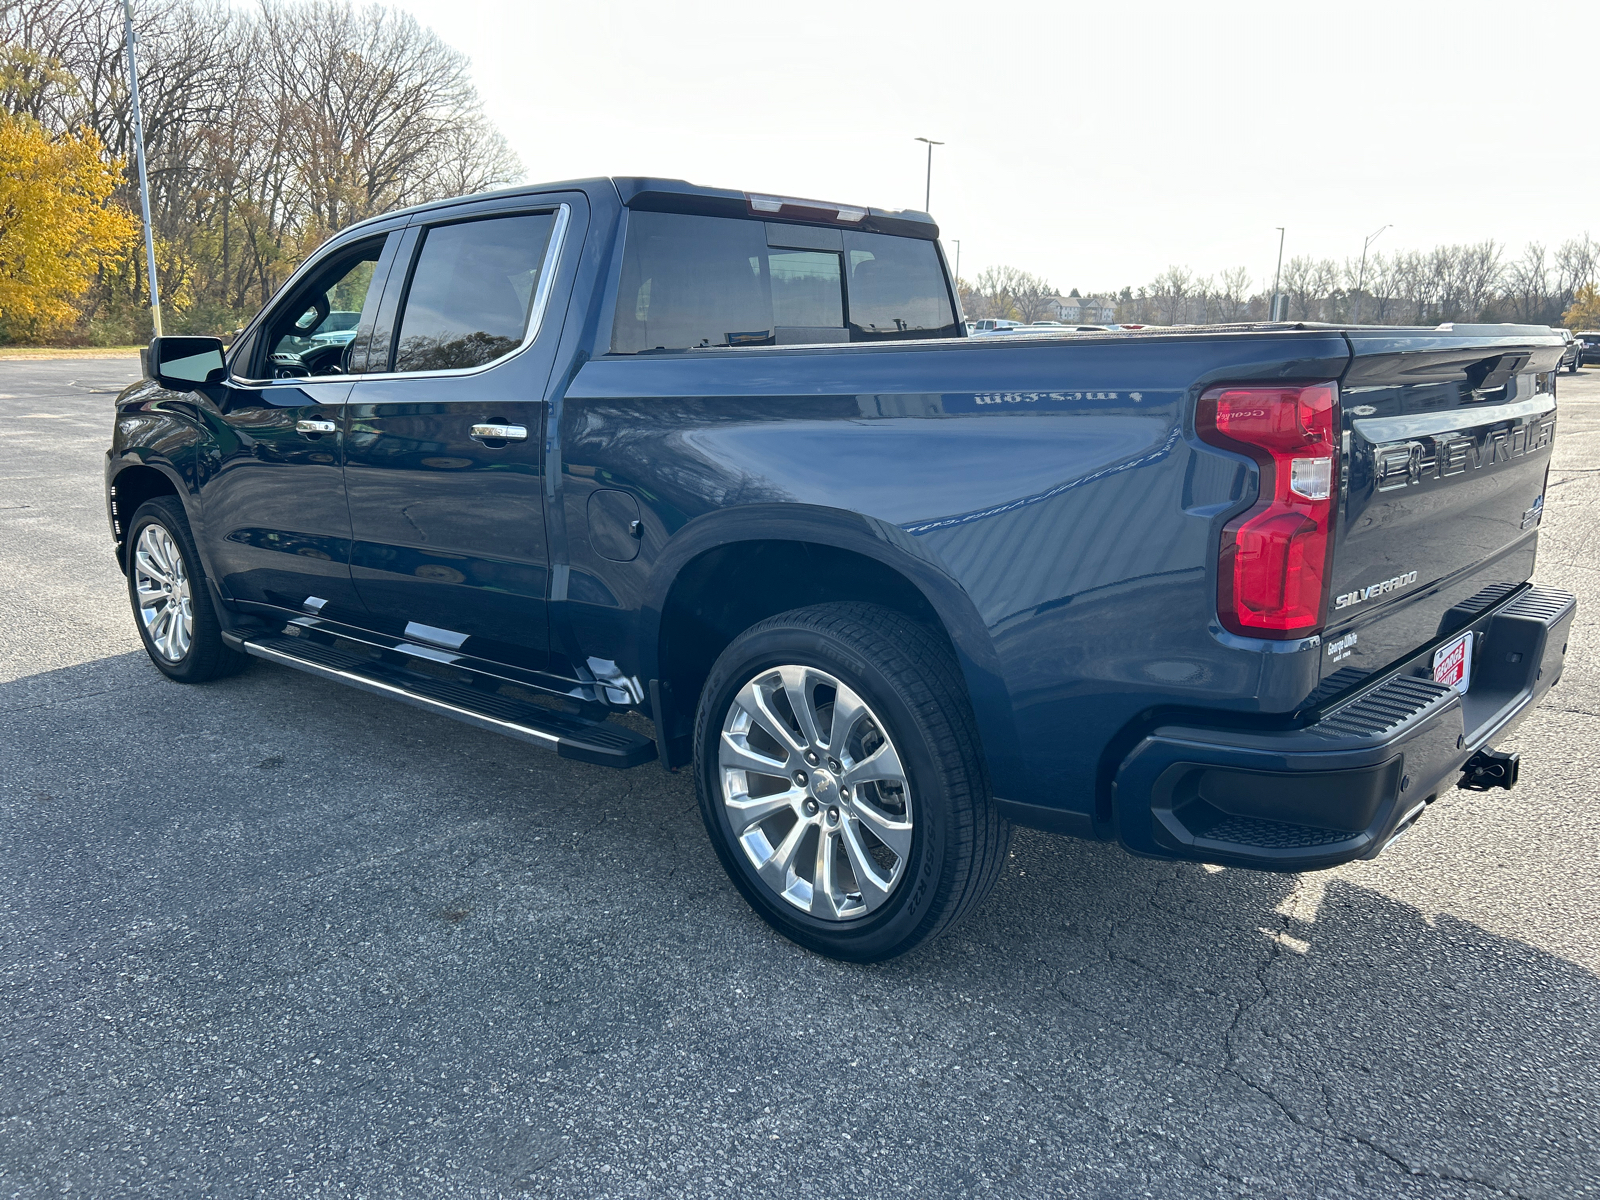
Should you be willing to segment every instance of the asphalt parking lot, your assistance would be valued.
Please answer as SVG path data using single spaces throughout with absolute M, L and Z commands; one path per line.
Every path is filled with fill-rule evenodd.
M 1600 1194 L 1600 825 L 1593 782 L 1600 762 L 1600 368 L 1559 379 L 1562 412 L 1538 577 L 1581 596 L 1566 678 L 1516 736 L 1525 781 L 1515 793 L 1451 794 L 1380 860 L 1298 877 L 1149 863 L 1110 847 L 1023 833 L 989 903 L 950 937 L 885 966 L 841 966 L 777 939 L 725 881 L 701 828 L 688 776 L 590 767 L 275 666 L 197 689 L 165 682 L 139 649 L 104 523 L 101 472 L 112 396 L 137 370 L 133 359 L 0 362 L 0 556 L 7 584 L 0 647 L 0 1196 L 567 1196 L 1574 1197 Z

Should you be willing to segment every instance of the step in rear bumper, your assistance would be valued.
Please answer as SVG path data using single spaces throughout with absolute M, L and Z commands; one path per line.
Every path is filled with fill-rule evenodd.
M 1507 734 L 1559 679 L 1577 601 L 1569 592 L 1533 586 L 1464 627 L 1477 633 L 1470 689 L 1466 696 L 1429 678 L 1434 645 L 1425 648 L 1378 684 L 1302 728 L 1261 732 L 1172 723 L 1152 730 L 1124 759 L 1115 775 L 1113 808 L 1119 838 L 1133 853 L 1283 871 L 1323 868 L 1376 854 L 1440 794 L 1455 787 L 1465 763 L 1478 749 Z

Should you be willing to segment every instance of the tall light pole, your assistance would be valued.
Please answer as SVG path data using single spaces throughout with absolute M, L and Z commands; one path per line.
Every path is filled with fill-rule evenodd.
M 162 326 L 150 210 L 149 193 L 135 51 L 136 35 L 134 28 L 132 0 L 125 0 L 125 34 L 127 49 L 133 126 L 144 231 L 153 331 L 156 336 L 162 336 Z
M 934 146 L 945 144 L 940 141 L 936 141 L 923 137 L 917 137 L 913 139 L 927 144 L 927 177 L 925 193 L 925 203 L 924 212 L 931 211 L 931 171 L 932 151 Z
M 1280 319 L 1278 315 L 1279 284 L 1281 277 L 1281 271 L 1285 231 L 1285 227 L 1275 227 L 1280 234 L 1280 244 L 1274 280 L 1274 285 L 1271 303 L 1271 312 L 1268 319 L 1275 322 Z
M 1392 224 L 1386 224 L 1367 237 L 1364 241 L 1360 268 L 1358 274 L 1358 281 L 1354 322 L 1359 325 L 1363 294 L 1365 264 L 1369 246 L 1388 228 L 1392 227 Z
M 961 239 L 952 239 L 956 248 L 956 253 L 955 276 L 958 283 L 961 277 L 960 273 Z

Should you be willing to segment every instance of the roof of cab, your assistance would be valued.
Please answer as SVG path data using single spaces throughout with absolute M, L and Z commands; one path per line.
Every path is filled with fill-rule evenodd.
M 724 216 L 753 217 L 789 223 L 826 224 L 933 240 L 938 237 L 938 226 L 928 214 L 912 210 L 892 210 L 755 193 L 697 185 L 684 180 L 654 177 L 620 176 L 525 184 L 472 195 L 442 199 L 389 212 L 349 227 L 345 233 L 379 221 L 495 198 L 565 191 L 590 191 L 611 186 L 624 206 L 635 209 Z M 764 203 L 765 211 L 755 210 L 752 200 Z

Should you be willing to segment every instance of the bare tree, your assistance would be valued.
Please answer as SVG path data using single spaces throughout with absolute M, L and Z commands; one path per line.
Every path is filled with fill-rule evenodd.
M 1041 319 L 1050 309 L 1051 302 L 1056 296 L 1056 290 L 1041 277 L 1020 271 L 1012 289 L 1012 305 L 1020 321 L 1029 322 Z
M 1597 267 L 1600 263 L 1600 247 L 1586 233 L 1580 238 L 1570 239 L 1562 244 L 1557 252 L 1555 265 L 1558 279 L 1558 294 L 1564 307 L 1580 289 L 1595 285 Z
M 984 300 L 985 316 L 1002 319 L 1022 319 L 1019 314 L 1016 299 L 1018 291 L 1025 288 L 1031 276 L 1016 268 L 1008 266 L 991 266 L 980 273 L 976 281 L 976 292 Z
M 1192 272 L 1186 267 L 1171 265 L 1147 287 L 1159 323 L 1170 325 L 1183 323 L 1187 318 L 1188 301 L 1193 281 Z
M 1389 322 L 1396 309 L 1397 278 L 1394 259 L 1380 254 L 1375 254 L 1369 257 L 1363 291 L 1364 295 L 1362 314 L 1367 323 L 1384 324 Z
M 1247 268 L 1240 266 L 1220 273 L 1216 299 L 1220 321 L 1236 322 L 1246 318 L 1248 311 L 1251 279 Z
M 1338 319 L 1343 298 L 1341 290 L 1341 272 L 1338 264 L 1333 259 L 1322 259 L 1316 261 L 1311 270 L 1308 283 L 1311 295 L 1314 299 L 1309 319 L 1326 320 Z
M 180 331 L 190 322 L 216 329 L 266 299 L 298 261 L 326 236 L 353 221 L 409 203 L 511 183 L 522 170 L 499 133 L 485 120 L 464 58 L 405 12 L 332 0 L 260 0 L 256 10 L 235 9 L 224 0 L 141 0 L 139 57 L 153 220 L 170 324 Z M 132 153 L 122 5 L 118 0 L 0 0 L 0 96 L 9 111 L 27 113 L 55 132 L 87 125 L 119 159 Z M 143 321 L 141 259 L 132 255 L 123 277 L 108 278 L 91 298 L 91 310 L 122 306 L 131 322 Z M 130 182 L 121 200 L 136 203 Z
M 1313 319 L 1313 312 L 1318 306 L 1315 291 L 1315 279 L 1317 264 L 1307 256 L 1296 256 L 1285 263 L 1282 287 L 1294 302 L 1294 307 L 1298 308 L 1300 319 Z
M 1504 249 L 1492 239 L 1459 248 L 1456 256 L 1460 311 L 1463 316 L 1472 320 L 1482 320 L 1502 286 L 1503 272 L 1500 260 Z
M 1550 305 L 1549 291 L 1550 273 L 1545 247 L 1539 243 L 1529 243 L 1521 257 L 1508 266 L 1506 273 L 1506 291 L 1512 312 L 1519 321 L 1530 323 L 1543 320 Z

